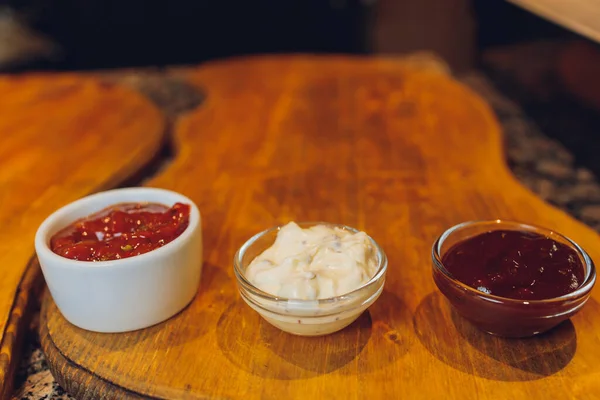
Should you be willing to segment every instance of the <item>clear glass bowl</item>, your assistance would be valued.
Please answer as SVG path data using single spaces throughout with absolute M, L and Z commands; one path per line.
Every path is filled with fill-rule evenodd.
M 356 320 L 380 295 L 384 286 L 387 267 L 387 257 L 381 248 L 373 239 L 369 237 L 376 251 L 378 266 L 377 271 L 373 277 L 362 286 L 350 292 L 340 296 L 330 298 L 314 300 L 302 300 L 277 297 L 261 290 L 248 281 L 245 276 L 245 271 L 252 260 L 273 244 L 281 226 L 277 226 L 259 233 L 248 240 L 236 253 L 233 261 L 235 274 L 240 294 L 244 301 L 267 321 L 276 327 L 289 333 L 305 336 L 315 336 L 324 335 L 341 330 Z M 322 222 L 305 222 L 297 224 L 302 228 L 308 228 L 315 225 L 323 225 L 340 228 L 355 233 L 359 231 L 347 226 Z
M 489 221 L 471 221 L 462 223 L 447 230 L 437 239 L 432 248 L 432 273 L 435 284 L 459 314 L 485 332 L 506 337 L 528 337 L 547 331 L 577 313 L 585 304 L 596 281 L 596 271 L 593 261 L 581 247 L 567 237 L 548 229 L 512 221 L 493 220 Z M 479 291 L 455 279 L 443 265 L 442 260 L 445 254 L 454 244 L 480 234 L 495 230 L 512 230 L 532 232 L 546 236 L 573 249 L 579 257 L 585 269 L 585 279 L 581 286 L 575 291 L 559 297 L 540 300 L 520 300 L 496 296 Z

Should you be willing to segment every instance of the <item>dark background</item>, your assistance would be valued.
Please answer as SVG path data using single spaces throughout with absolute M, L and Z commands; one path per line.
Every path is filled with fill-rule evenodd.
M 387 10 L 379 5 L 394 1 L 365 2 L 358 0 L 223 0 L 217 1 L 191 0 L 150 1 L 146 0 L 5 0 L 4 4 L 11 8 L 29 26 L 55 41 L 62 51 L 51 59 L 31 60 L 12 68 L 19 71 L 25 68 L 79 69 L 196 63 L 212 59 L 247 54 L 287 52 L 338 53 L 366 54 L 376 46 L 372 41 L 372 31 L 377 29 L 378 22 Z M 502 0 L 476 0 L 471 2 L 472 13 L 477 25 L 474 37 L 478 54 L 490 47 L 540 38 L 566 38 L 573 34 Z M 396 25 L 421 24 L 423 36 L 436 29 L 426 21 L 403 20 L 402 10 L 398 12 Z M 393 25 L 388 36 L 379 41 L 395 41 Z M 438 0 L 439 5 L 449 0 Z
M 196 63 L 212 59 L 245 54 L 283 52 L 328 52 L 361 53 L 366 51 L 366 26 L 369 10 L 357 0 L 342 1 L 338 4 L 324 0 L 222 1 L 190 0 L 151 1 L 141 0 L 66 0 L 62 1 L 12 0 L 7 3 L 24 17 L 32 27 L 56 41 L 62 49 L 62 54 L 51 61 L 32 63 L 18 67 L 36 68 L 81 69 L 113 67 Z

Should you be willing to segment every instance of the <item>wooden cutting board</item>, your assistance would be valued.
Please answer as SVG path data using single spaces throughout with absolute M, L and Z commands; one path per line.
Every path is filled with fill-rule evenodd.
M 203 215 L 206 259 L 201 289 L 191 305 L 169 321 L 145 330 L 123 334 L 100 334 L 83 331 L 65 322 L 49 295 L 45 297 L 41 317 L 41 341 L 51 369 L 62 386 L 79 399 L 151 397 L 177 399 L 380 399 L 384 398 L 531 399 L 564 398 L 593 399 L 600 395 L 600 313 L 598 288 L 582 312 L 547 335 L 525 340 L 505 340 L 479 332 L 451 312 L 431 280 L 430 252 L 433 241 L 443 230 L 461 221 L 485 218 L 516 219 L 560 230 L 582 244 L 596 260 L 600 259 L 600 238 L 596 233 L 537 198 L 514 179 L 505 165 L 501 131 L 490 109 L 478 96 L 435 68 L 400 60 L 294 56 L 242 59 L 205 65 L 189 74 L 189 80 L 207 94 L 203 105 L 176 124 L 177 155 L 173 164 L 149 183 L 185 193 L 197 202 Z M 365 230 L 384 247 L 389 259 L 388 279 L 382 297 L 350 327 L 329 337 L 305 338 L 285 334 L 261 320 L 238 296 L 231 261 L 237 248 L 255 232 L 288 221 L 322 220 L 346 224 Z
M 36 229 L 43 219 L 57 208 L 86 194 L 117 185 L 147 164 L 161 147 L 164 130 L 163 117 L 152 104 L 134 91 L 91 79 L 70 75 L 0 76 L 0 139 L 0 333 L 0 399 L 11 395 L 12 382 L 20 347 L 33 305 L 37 301 L 35 292 L 41 282 L 41 274 L 36 262 L 30 261 L 34 252 L 33 240 Z

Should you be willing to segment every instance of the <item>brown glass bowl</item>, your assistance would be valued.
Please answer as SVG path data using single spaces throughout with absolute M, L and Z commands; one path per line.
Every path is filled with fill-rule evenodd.
M 459 224 L 445 231 L 435 242 L 432 249 L 432 273 L 435 284 L 459 314 L 480 329 L 488 333 L 505 337 L 528 337 L 547 331 L 576 314 L 586 304 L 596 280 L 596 271 L 593 261 L 581 247 L 568 238 L 556 232 L 543 228 L 516 222 L 497 220 L 488 221 L 470 221 Z M 532 232 L 546 236 L 573 249 L 580 259 L 585 269 L 585 278 L 581 286 L 575 291 L 559 297 L 540 300 L 522 300 L 496 296 L 479 291 L 455 279 L 442 263 L 443 255 L 455 244 L 477 235 L 494 230 L 511 230 Z

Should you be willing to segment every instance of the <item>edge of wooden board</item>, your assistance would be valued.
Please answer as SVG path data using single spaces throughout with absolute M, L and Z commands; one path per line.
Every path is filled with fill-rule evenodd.
M 577 7 L 583 5 L 581 0 L 577 6 L 568 1 L 563 1 L 563 4 L 568 4 L 568 9 L 564 8 L 558 2 L 545 0 L 541 1 L 525 0 L 507 0 L 512 4 L 521 8 L 535 15 L 596 42 L 600 42 L 600 25 L 596 26 L 589 25 L 589 14 L 593 15 L 600 11 L 600 7 L 594 8 L 594 2 L 587 3 L 591 5 L 591 9 L 582 10 Z
M 50 370 L 52 374 L 61 387 L 74 397 L 81 400 L 94 400 L 102 397 L 108 392 L 115 398 L 126 400 L 151 399 L 161 399 L 157 397 L 149 397 L 119 386 L 96 375 L 92 372 L 75 363 L 63 354 L 55 345 L 48 331 L 46 323 L 46 314 L 50 300 L 51 302 L 50 294 L 46 288 L 43 294 L 42 304 L 40 314 L 40 325 L 39 329 L 40 341 L 43 351 L 47 359 Z M 82 379 L 75 379 L 73 375 L 82 375 Z M 61 365 L 61 368 L 56 368 L 55 365 Z
M 0 399 L 9 399 L 13 394 L 16 373 L 22 354 L 23 347 L 32 317 L 39 308 L 41 301 L 40 297 L 44 291 L 45 283 L 40 266 L 34 252 L 25 269 L 16 291 L 5 328 L 0 339 Z M 167 133 L 169 126 L 166 117 L 160 108 L 144 94 L 128 85 L 110 82 L 123 90 L 127 90 L 147 103 L 148 107 L 154 109 L 161 119 L 158 127 L 160 139 L 155 142 L 151 140 L 145 144 L 143 159 L 138 163 L 131 163 L 116 171 L 108 179 L 98 182 L 98 186 L 89 191 L 88 195 L 101 191 L 119 187 L 127 184 L 133 180 L 138 180 L 144 170 L 155 168 L 160 159 L 160 155 L 168 138 Z M 83 80 L 102 83 L 108 80 L 83 74 L 62 73 L 55 75 L 79 77 Z M 26 76 L 51 76 L 44 73 L 31 73 Z
M 7 324 L 0 343 L 0 381 L 1 385 L 0 398 L 9 398 L 12 393 L 17 363 L 20 359 L 17 355 L 23 346 L 24 340 L 26 335 L 23 334 L 31 320 L 31 316 L 35 310 L 38 303 L 38 300 L 44 286 L 44 280 L 37 260 L 34 255 L 30 260 L 17 290 L 13 307 Z

